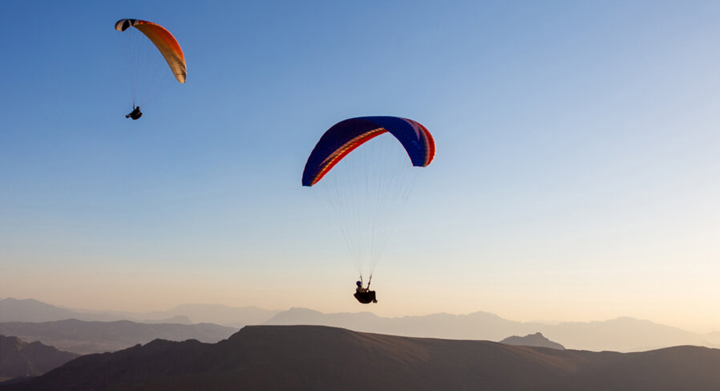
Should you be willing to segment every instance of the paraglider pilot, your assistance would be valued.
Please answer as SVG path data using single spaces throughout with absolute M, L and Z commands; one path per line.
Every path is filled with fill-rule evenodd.
M 142 115 L 142 113 L 139 106 L 133 106 L 133 108 L 132 112 L 127 115 L 126 114 L 126 118 L 131 118 L 134 120 L 135 120 L 139 119 Z
M 369 289 L 370 283 L 367 288 L 363 288 L 361 280 L 356 282 L 357 287 L 354 296 L 360 303 L 366 304 L 373 303 L 377 303 L 376 296 L 376 291 L 370 291 Z

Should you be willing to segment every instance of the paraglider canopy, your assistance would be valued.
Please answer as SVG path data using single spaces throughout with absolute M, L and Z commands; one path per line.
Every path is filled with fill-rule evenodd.
M 313 150 L 307 161 L 302 179 L 302 186 L 312 186 L 319 182 L 336 164 L 352 151 L 368 141 L 384 133 L 391 133 L 402 145 L 408 154 L 413 165 L 423 167 L 431 163 L 435 155 L 435 146 L 433 138 L 424 126 L 413 120 L 398 117 L 380 116 L 373 117 L 361 117 L 348 119 L 338 123 L 325 132 Z
M 135 27 L 151 40 L 166 60 L 178 82 L 185 83 L 187 73 L 185 59 L 180 45 L 171 33 L 160 25 L 147 21 L 135 19 L 122 19 L 115 23 L 116 31 L 124 31 L 131 27 Z

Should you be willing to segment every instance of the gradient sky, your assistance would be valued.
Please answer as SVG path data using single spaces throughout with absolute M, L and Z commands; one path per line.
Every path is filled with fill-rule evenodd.
M 720 330 L 720 100 L 720 1 L 525 1 L 201 2 L 180 1 L 65 2 L 5 0 L 0 28 L 0 186 L 0 297 L 31 298 L 73 308 L 150 311 L 192 302 L 284 309 L 303 306 L 326 312 L 371 311 L 382 316 L 488 311 L 509 319 L 583 321 L 632 316 L 697 331 Z M 438 150 L 435 161 L 421 173 L 373 280 L 381 303 L 371 307 L 361 307 L 351 296 L 356 275 L 340 233 L 322 214 L 312 190 L 299 185 L 306 158 L 322 133 L 339 120 L 365 115 L 394 115 L 415 119 L 433 132 Z M 122 34 L 112 27 L 121 18 L 147 19 L 162 24 L 181 42 L 188 65 L 187 85 L 168 83 L 143 108 L 145 115 L 139 122 L 124 119 L 132 104 Z

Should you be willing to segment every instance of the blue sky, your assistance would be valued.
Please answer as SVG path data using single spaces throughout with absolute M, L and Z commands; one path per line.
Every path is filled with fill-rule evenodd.
M 628 315 L 702 331 L 720 330 L 720 202 L 720 110 L 720 27 L 720 4 L 710 1 L 412 2 L 222 2 L 32 2 L 4 1 L 5 20 L 0 29 L 3 58 L 0 62 L 0 297 L 34 298 L 72 307 L 141 310 L 164 309 L 187 301 L 275 308 L 308 307 L 330 312 L 363 310 L 350 297 L 355 276 L 340 234 L 322 215 L 313 191 L 299 186 L 305 159 L 324 130 L 346 118 L 369 115 L 395 115 L 418 120 L 434 134 L 438 157 L 419 177 L 373 280 L 383 302 L 370 310 L 383 316 L 490 311 L 510 319 L 596 320 Z M 112 28 L 121 17 L 151 20 L 166 26 L 181 43 L 188 65 L 187 84 L 165 83 L 143 107 L 145 114 L 139 122 L 124 119 L 132 104 L 124 48 L 126 35 Z

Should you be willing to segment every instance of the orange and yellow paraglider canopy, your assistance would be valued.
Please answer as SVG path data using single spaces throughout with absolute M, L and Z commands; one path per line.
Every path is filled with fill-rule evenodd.
M 151 40 L 159 50 L 167 62 L 176 78 L 181 83 L 185 83 L 187 73 L 185 59 L 181 48 L 178 42 L 170 32 L 161 26 L 152 22 L 134 19 L 121 19 L 115 25 L 115 29 L 119 31 L 124 31 L 131 27 L 135 27 Z

